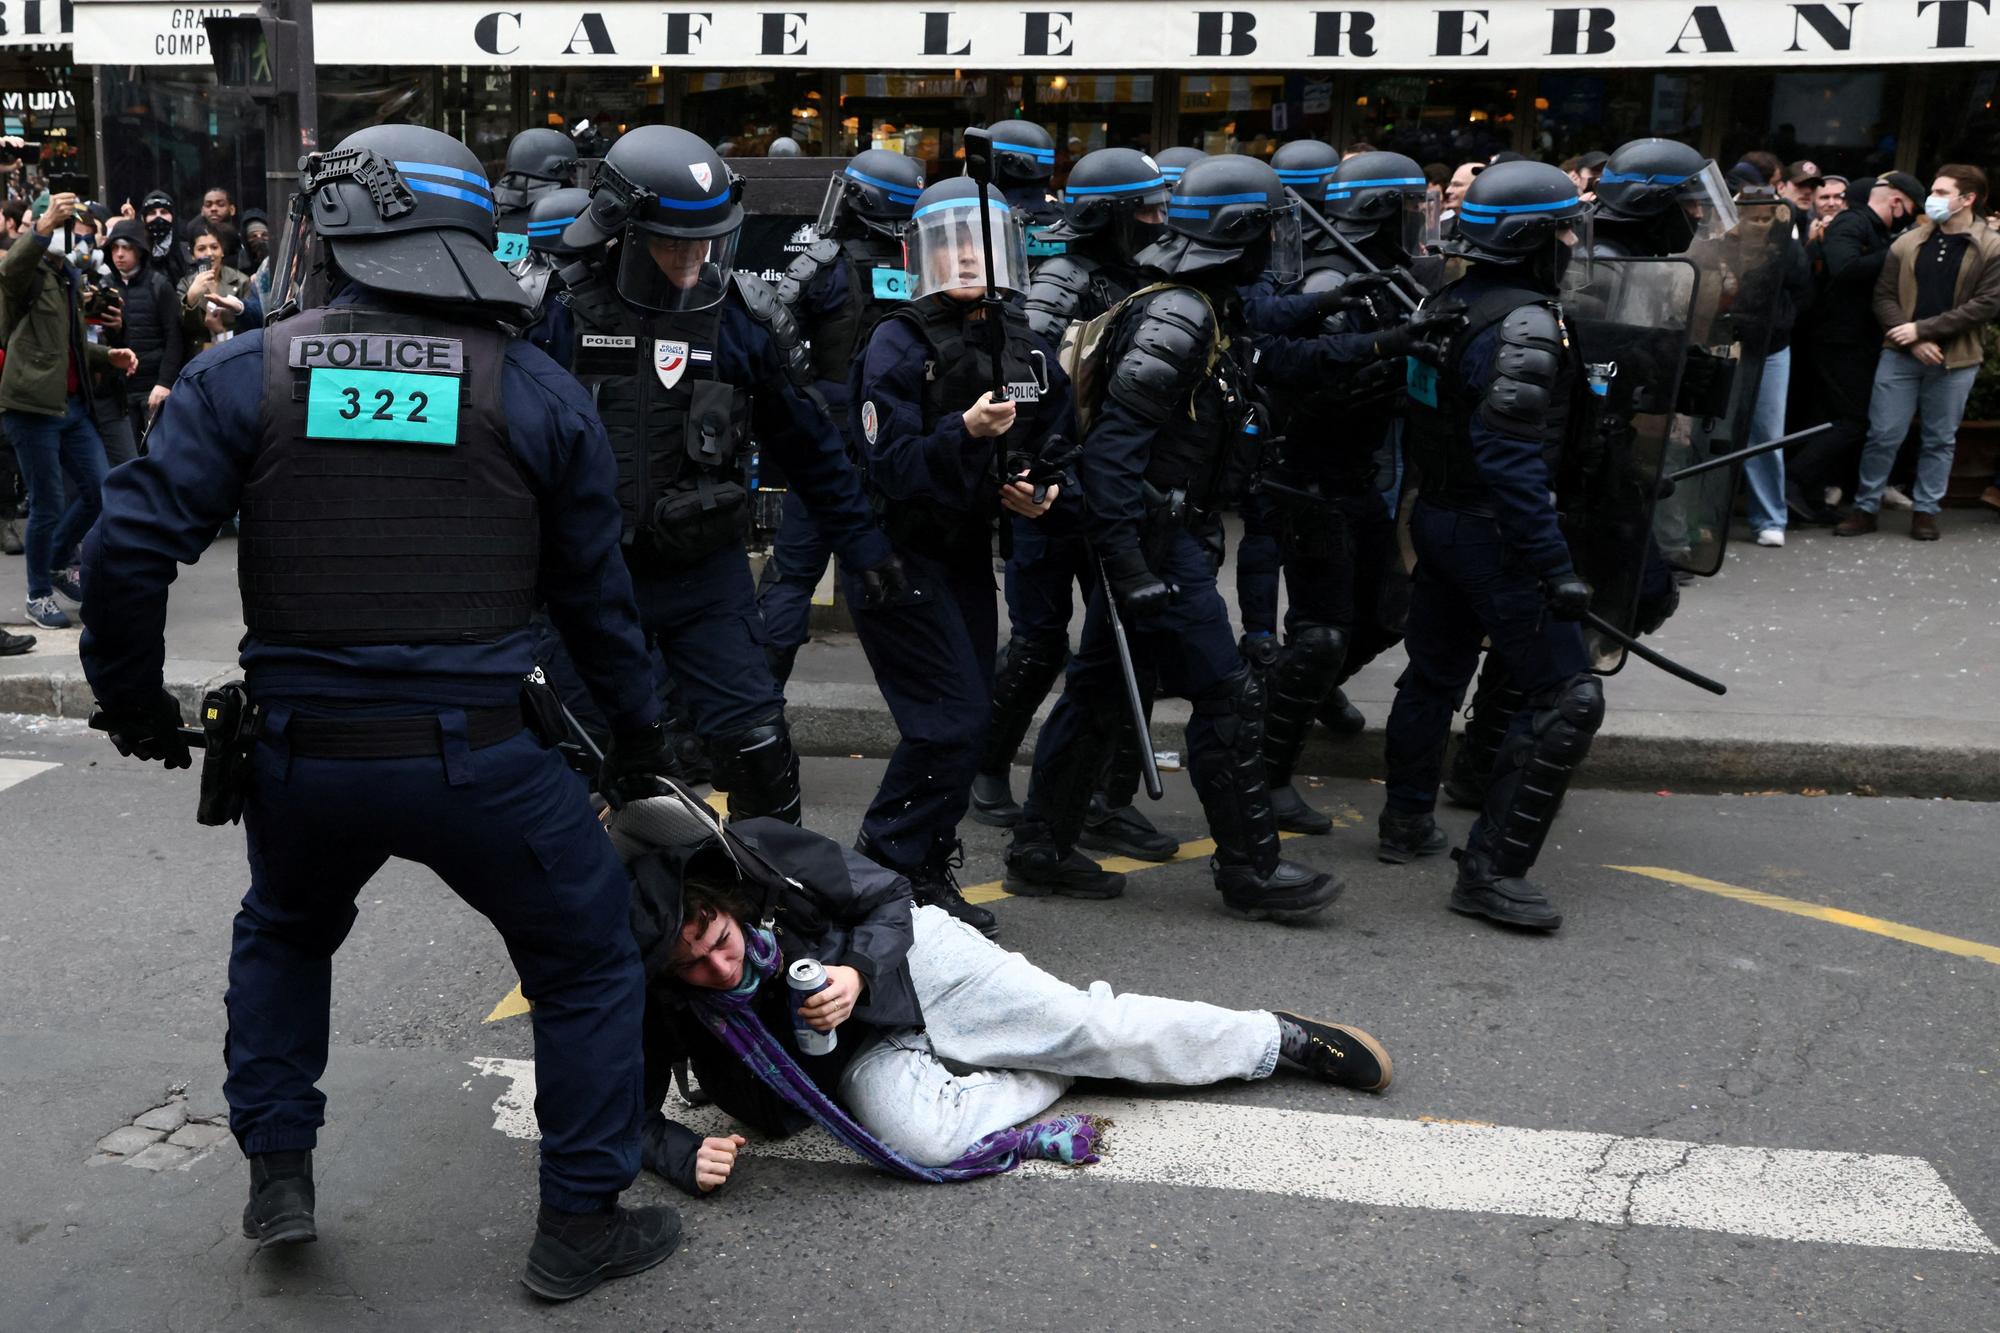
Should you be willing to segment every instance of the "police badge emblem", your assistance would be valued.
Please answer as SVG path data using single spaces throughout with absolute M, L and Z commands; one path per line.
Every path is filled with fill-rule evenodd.
M 662 340 L 655 340 L 655 367 L 656 373 L 663 386 L 670 389 L 676 386 L 688 366 L 690 358 L 690 344 L 684 341 Z
M 877 442 L 879 430 L 879 421 L 876 407 L 871 399 L 863 402 L 861 410 L 861 423 L 864 436 L 868 443 L 873 444 Z
M 712 172 L 708 164 L 704 162 L 694 162 L 687 165 L 691 175 L 701 190 L 705 193 L 711 189 L 713 182 Z

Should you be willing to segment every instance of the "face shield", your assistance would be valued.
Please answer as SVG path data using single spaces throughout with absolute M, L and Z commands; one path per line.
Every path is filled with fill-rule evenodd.
M 1724 175 L 1714 161 L 1709 161 L 1701 172 L 1690 178 L 1678 193 L 1677 201 L 1688 220 L 1694 241 L 1718 239 L 1734 230 L 1739 222 L 1737 210 Z
M 1300 281 L 1304 275 L 1303 242 L 1300 215 L 1295 204 L 1290 204 L 1275 215 L 1271 225 L 1270 237 L 1271 247 L 1267 267 L 1273 281 L 1282 286 Z
M 846 212 L 844 201 L 845 195 L 844 178 L 838 174 L 829 179 L 827 189 L 814 227 L 823 236 L 833 236 L 836 227 Z
M 710 238 L 683 238 L 656 233 L 637 225 L 628 226 L 620 238 L 617 286 L 620 296 L 635 308 L 661 314 L 682 313 L 707 309 L 719 303 L 727 293 L 741 227 Z
M 985 240 L 980 231 L 982 212 L 978 197 L 946 198 L 918 209 L 904 232 L 906 267 L 914 278 L 913 300 L 949 292 L 965 300 L 986 292 L 985 244 L 989 239 L 995 271 L 992 284 L 997 289 L 1024 294 L 1029 277 L 1023 232 L 1006 201 L 994 196 L 984 211 Z
M 1437 234 L 1436 209 L 1431 206 L 1426 194 L 1406 194 L 1400 196 L 1402 204 L 1393 232 L 1404 255 L 1414 257 L 1423 253 L 1424 248 Z

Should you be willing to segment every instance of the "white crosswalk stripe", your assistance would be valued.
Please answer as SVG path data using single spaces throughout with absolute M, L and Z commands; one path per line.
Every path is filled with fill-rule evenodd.
M 1341 1202 L 1690 1229 L 1780 1240 L 1986 1254 L 2000 1253 L 1927 1160 L 1902 1155 L 1761 1148 L 1183 1101 L 1081 1097 L 1064 1099 L 1060 1110 L 1104 1115 L 1113 1120 L 1102 1163 L 1082 1170 L 1031 1162 L 1021 1173 L 1025 1179 L 1133 1183 L 1235 1189 Z M 480 1074 L 509 1080 L 493 1104 L 495 1129 L 516 1138 L 535 1139 L 535 1070 L 531 1061 L 481 1057 L 469 1063 Z M 854 1162 L 853 1155 L 819 1130 L 782 1140 L 753 1142 L 754 1155 L 809 1161 Z M 677 1102 L 670 1113 L 703 1135 L 745 1131 L 714 1107 L 695 1109 Z
M 44 772 L 61 766 L 55 763 L 7 758 L 0 758 L 0 791 L 4 791 Z

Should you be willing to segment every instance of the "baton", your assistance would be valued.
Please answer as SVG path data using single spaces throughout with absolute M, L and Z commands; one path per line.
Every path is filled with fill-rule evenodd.
M 1727 693 L 1726 685 L 1703 675 L 1665 656 L 1619 629 L 1594 612 L 1585 612 L 1584 622 L 1606 638 L 1667 673 L 1721 697 Z
M 966 172 L 977 184 L 980 207 L 979 227 L 985 270 L 985 293 L 981 303 L 984 308 L 993 358 L 993 398 L 996 403 L 1006 400 L 1007 394 L 1004 360 L 1006 343 L 1002 309 L 1003 303 L 996 287 L 990 213 L 990 187 L 993 164 L 991 131 L 983 128 L 968 128 L 962 133 Z
M 1157 801 L 1163 799 L 1163 786 L 1159 771 L 1142 696 L 1138 683 L 1128 638 L 1118 610 L 1115 595 L 1101 560 L 1096 561 L 1102 590 L 1105 596 L 1109 625 L 1116 649 L 1132 722 L 1138 739 L 1143 778 L 1148 798 Z
M 1355 243 L 1341 233 L 1295 190 L 1287 185 L 1286 193 L 1304 215 L 1340 246 L 1350 259 L 1362 267 L 1365 272 L 1373 274 L 1382 272 L 1381 268 L 1366 256 Z M 1420 305 L 1399 283 L 1392 280 L 1387 286 L 1408 313 L 1415 315 Z
M 1828 422 L 1727 454 L 1701 461 L 1668 474 L 1664 480 L 1674 483 L 1711 470 L 1732 465 L 1743 460 L 1782 449 L 1830 429 L 1834 423 Z

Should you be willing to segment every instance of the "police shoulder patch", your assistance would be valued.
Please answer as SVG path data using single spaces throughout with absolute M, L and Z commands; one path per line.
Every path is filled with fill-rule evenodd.
M 879 419 L 876 407 L 872 400 L 867 400 L 862 403 L 860 418 L 863 434 L 868 443 L 873 444 L 877 442 L 879 431 Z

